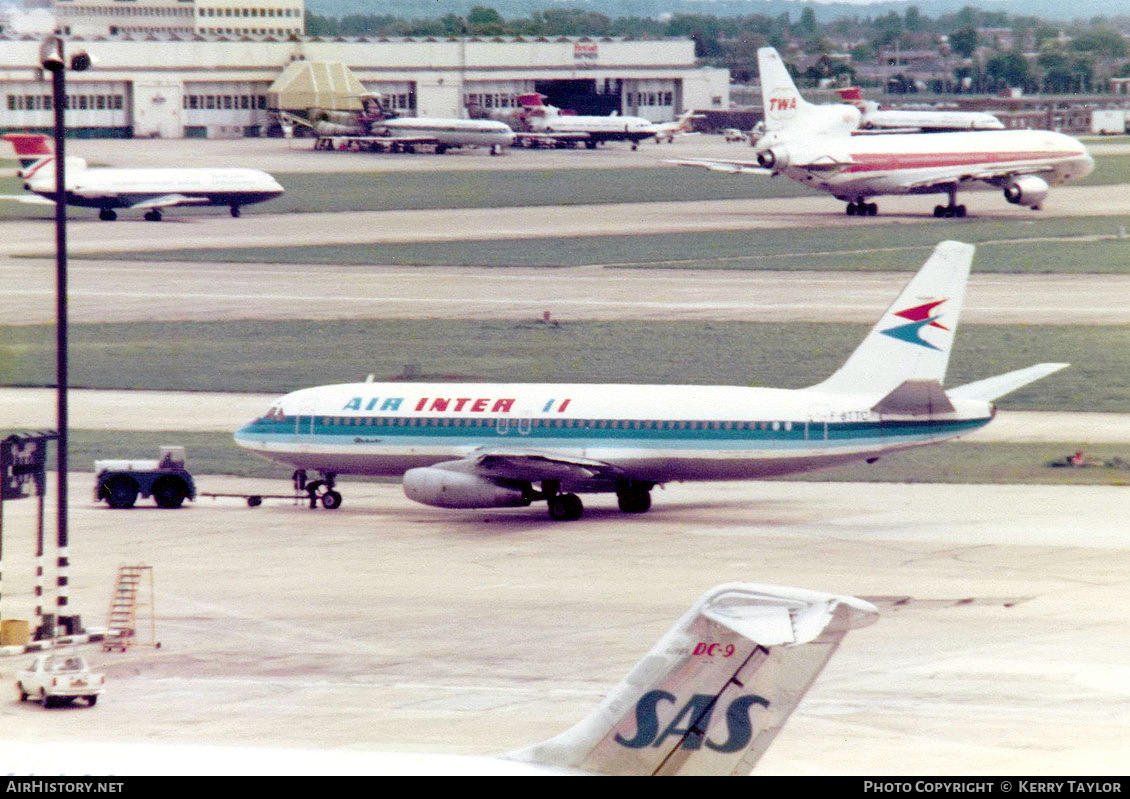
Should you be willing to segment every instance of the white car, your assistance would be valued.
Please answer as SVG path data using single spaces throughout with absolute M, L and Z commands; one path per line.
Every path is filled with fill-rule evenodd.
M 104 690 L 105 679 L 103 674 L 91 672 L 84 658 L 80 655 L 43 654 L 37 657 L 29 667 L 17 674 L 17 691 L 21 703 L 31 698 L 42 703 L 44 708 L 68 704 L 77 698 L 82 698 L 92 707 Z
M 733 128 L 725 128 L 722 133 L 726 142 L 744 141 L 746 138 L 746 134 L 739 129 Z

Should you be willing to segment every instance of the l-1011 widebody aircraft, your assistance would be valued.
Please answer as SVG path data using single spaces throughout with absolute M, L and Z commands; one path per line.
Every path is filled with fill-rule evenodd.
M 670 163 L 733 173 L 784 175 L 800 183 L 827 192 L 847 204 L 847 215 L 874 216 L 879 207 L 868 199 L 879 195 L 948 194 L 950 203 L 934 207 L 935 217 L 965 217 L 966 207 L 957 203 L 957 192 L 975 189 L 999 189 L 1008 202 L 1039 210 L 1052 186 L 1084 177 L 1093 170 L 1094 162 L 1080 141 L 1057 132 L 1036 130 L 995 130 L 902 134 L 852 135 L 860 126 L 861 112 L 852 105 L 815 105 L 805 102 L 773 47 L 758 50 L 765 118 L 764 133 L 755 144 L 755 159 L 684 159 Z
M 798 390 L 728 386 L 532 384 L 355 383 L 296 390 L 271 404 L 266 413 L 235 432 L 236 443 L 254 453 L 295 467 L 313 502 L 318 491 L 325 507 L 337 507 L 342 497 L 332 488 L 337 474 L 402 475 L 405 494 L 414 501 L 445 508 L 519 507 L 544 499 L 553 520 L 579 519 L 583 510 L 578 493 L 616 492 L 621 511 L 635 514 L 649 510 L 653 486 L 675 481 L 756 479 L 796 473 L 859 460 L 873 461 L 889 453 L 943 441 L 980 428 L 994 417 L 992 400 L 1067 365 L 1042 364 L 949 390 L 943 384 L 974 249 L 972 245 L 943 241 L 838 372 L 815 386 Z M 320 471 L 322 479 L 305 483 L 305 471 Z
M 247 168 L 135 168 L 89 167 L 83 158 L 66 157 L 65 194 L 67 205 L 99 209 L 99 219 L 113 222 L 119 209 L 145 211 L 144 218 L 149 221 L 160 221 L 165 208 L 182 205 L 229 206 L 232 217 L 238 217 L 242 206 L 270 200 L 284 193 L 284 188 L 270 175 L 260 170 Z M 9 133 L 0 137 L 12 143 L 22 164 L 19 174 L 30 194 L 0 197 L 6 199 L 39 204 L 54 204 L 56 193 L 54 156 L 49 145 L 50 138 L 41 134 Z
M 706 592 L 587 717 L 561 735 L 528 748 L 497 757 L 401 752 L 376 752 L 136 744 L 34 744 L 4 741 L 0 758 L 8 774 L 157 775 L 345 775 L 611 775 L 616 776 L 747 775 L 764 754 L 849 631 L 875 623 L 879 613 L 871 603 L 852 597 L 779 586 L 732 582 Z

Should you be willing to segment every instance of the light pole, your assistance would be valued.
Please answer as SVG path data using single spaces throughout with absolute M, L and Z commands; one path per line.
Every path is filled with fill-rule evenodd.
M 69 64 L 64 55 L 64 40 L 59 36 L 52 35 L 46 38 L 40 48 L 40 60 L 43 68 L 51 74 L 53 94 L 55 162 L 56 286 L 57 349 L 56 356 L 57 378 L 57 611 L 56 623 L 60 622 L 69 603 L 69 549 L 67 507 L 67 475 L 68 421 L 67 395 L 68 387 L 67 364 L 68 359 L 66 214 L 65 151 L 66 70 L 83 71 L 90 68 L 92 61 L 86 51 L 78 50 L 71 56 Z

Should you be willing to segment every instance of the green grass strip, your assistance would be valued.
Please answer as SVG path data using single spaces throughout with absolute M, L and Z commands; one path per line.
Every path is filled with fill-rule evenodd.
M 929 220 L 912 224 L 812 227 L 801 236 L 793 229 L 477 240 L 435 242 L 320 245 L 280 247 L 233 247 L 186 250 L 153 250 L 72 256 L 132 261 L 242 262 L 247 263 L 420 266 L 555 267 L 602 266 L 638 268 L 878 271 L 911 271 L 921 264 L 940 240 L 954 239 L 979 245 L 974 267 L 980 272 L 1011 273 L 1125 273 L 1130 270 L 1130 237 L 1126 237 L 1127 217 L 1084 217 L 1073 219 L 1055 217 L 1036 220 Z
M 70 382 L 73 387 L 281 393 L 310 385 L 363 380 L 370 372 L 380 380 L 404 378 L 441 381 L 720 384 L 798 388 L 818 382 L 836 370 L 865 335 L 868 325 L 831 323 L 769 323 L 686 321 L 582 321 L 549 325 L 533 320 L 367 320 L 359 321 L 277 321 L 144 323 L 71 325 Z M 1126 412 L 1130 405 L 1130 326 L 1018 326 L 966 325 L 961 328 L 952 355 L 947 385 L 955 386 L 1040 362 L 1068 362 L 1074 366 L 1005 397 L 1002 408 Z M 42 386 L 54 383 L 54 333 L 51 325 L 0 326 L 0 386 Z

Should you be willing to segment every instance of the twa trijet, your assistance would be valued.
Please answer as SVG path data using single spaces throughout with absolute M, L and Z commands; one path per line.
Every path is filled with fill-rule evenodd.
M 733 386 L 574 384 L 356 383 L 301 389 L 274 401 L 264 415 L 237 430 L 234 441 L 247 450 L 296 469 L 296 484 L 329 509 L 342 503 L 333 481 L 340 474 L 401 476 L 407 497 L 430 506 L 459 509 L 518 507 L 545 500 L 552 520 L 572 520 L 582 516 L 581 493 L 616 493 L 621 512 L 638 514 L 650 509 L 652 488 L 669 482 L 769 478 L 857 461 L 873 462 L 887 454 L 954 438 L 989 424 L 995 412 L 993 400 L 1067 365 L 1042 364 L 952 389 L 943 386 L 974 249 L 972 245 L 943 241 L 838 372 L 817 385 L 797 390 Z M 320 472 L 320 479 L 306 481 L 307 472 Z
M 880 195 L 947 194 L 950 202 L 934 207 L 935 217 L 965 217 L 967 208 L 956 201 L 959 191 L 999 189 L 1008 202 L 1038 210 L 1048 195 L 1050 187 L 1086 176 L 1093 170 L 1094 162 L 1080 141 L 1060 133 L 1038 130 L 990 130 L 905 134 L 852 135 L 860 128 L 862 111 L 850 104 L 814 105 L 804 101 L 774 48 L 761 48 L 759 58 L 764 111 L 764 133 L 755 144 L 755 159 L 677 159 L 670 163 L 725 172 L 785 176 L 807 186 L 827 192 L 845 203 L 847 215 L 875 216 L 879 206 L 869 199 Z

